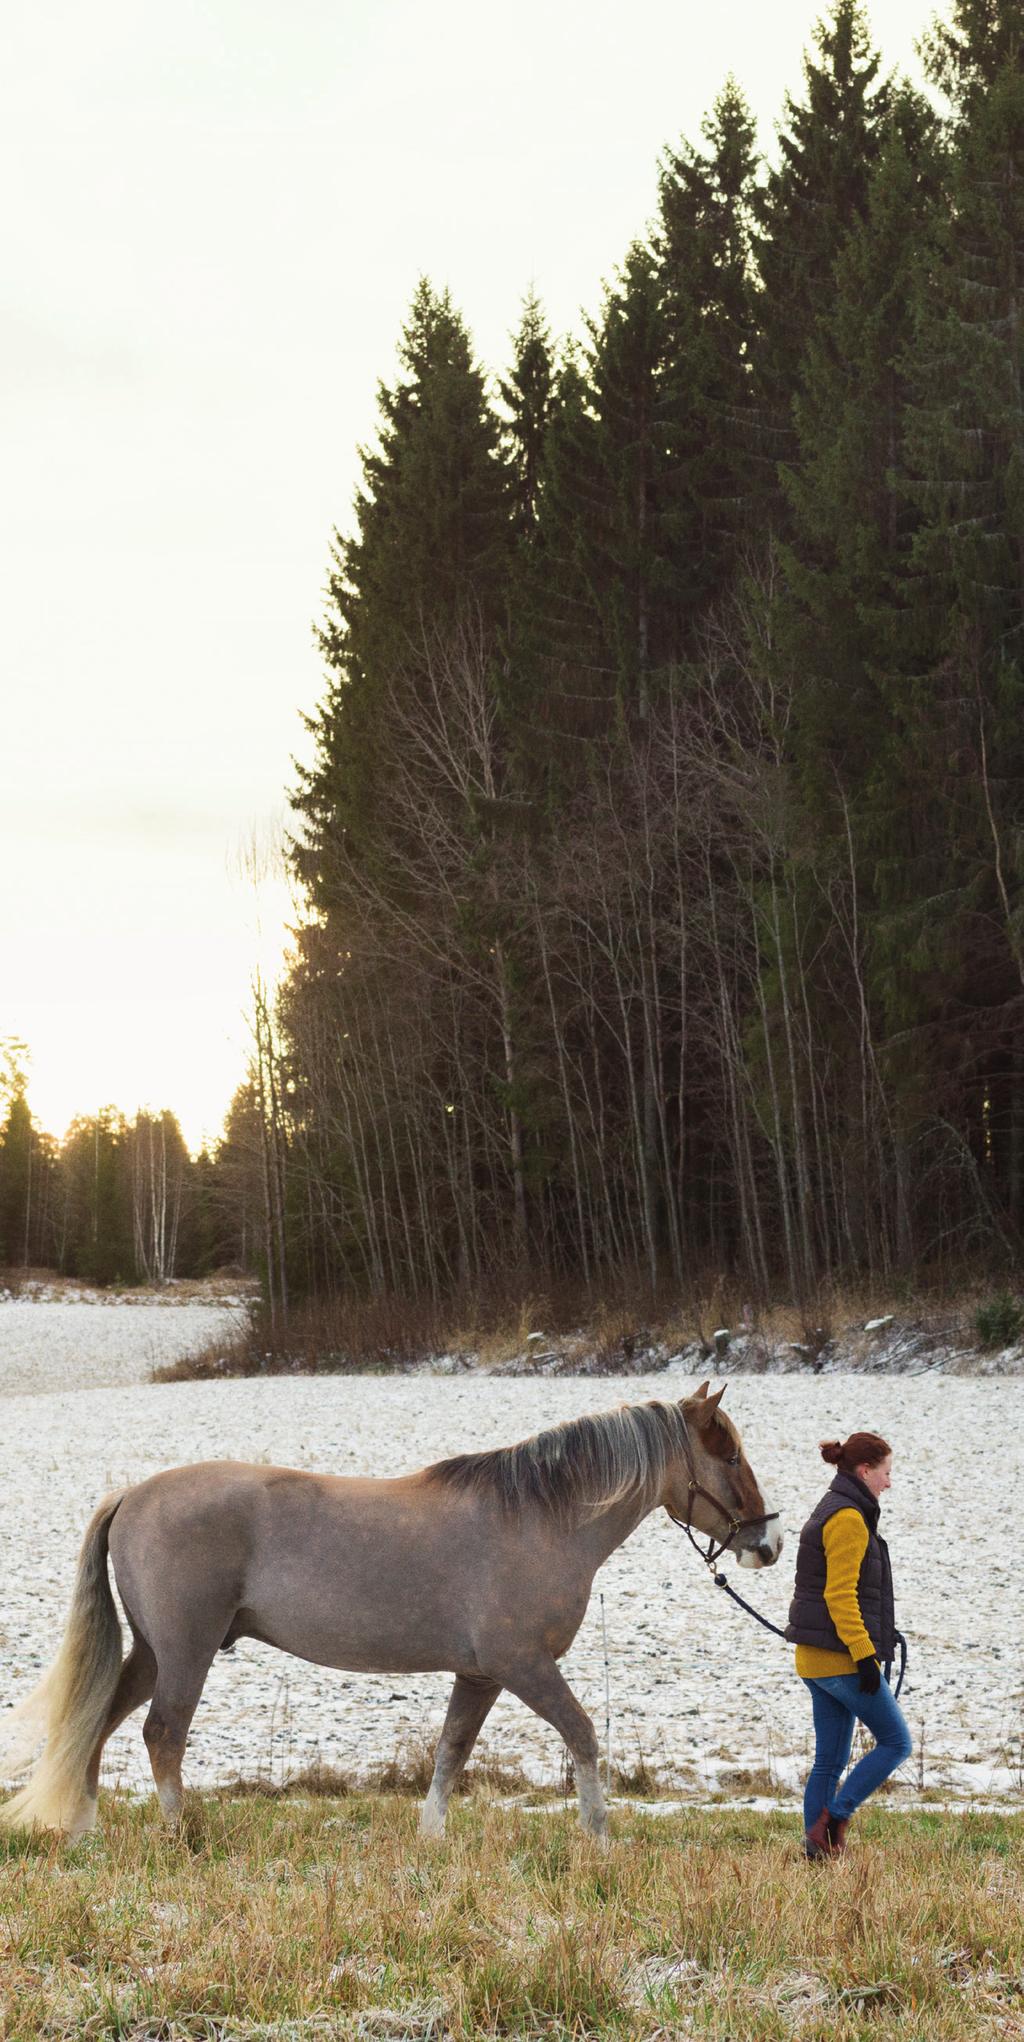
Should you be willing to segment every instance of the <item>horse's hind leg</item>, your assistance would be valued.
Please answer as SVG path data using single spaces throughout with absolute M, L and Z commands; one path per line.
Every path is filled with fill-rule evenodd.
M 555 1728 L 562 1737 L 573 1759 L 576 1772 L 580 1822 L 585 1829 L 599 1838 L 607 1838 L 607 1811 L 598 1771 L 598 1742 L 593 1723 L 575 1696 L 552 1658 L 543 1657 L 526 1664 L 520 1664 L 504 1676 L 503 1685 Z
M 133 1647 L 123 1665 L 105 1723 L 88 1762 L 86 1780 L 86 1790 L 94 1811 L 97 1798 L 101 1755 L 106 1742 L 127 1716 L 153 1695 L 157 1676 L 157 1664 L 152 1650 L 138 1632 L 134 1632 Z
M 443 1835 L 448 1804 L 452 1790 L 468 1759 L 486 1717 L 501 1691 L 500 1682 L 460 1675 L 456 1678 L 436 1752 L 432 1781 L 421 1811 L 419 1828 L 422 1835 L 437 1837 Z
M 157 1678 L 151 1705 L 142 1730 L 165 1822 L 173 1826 L 180 1819 L 183 1802 L 181 1769 L 189 1728 L 220 1638 L 219 1631 L 216 1643 L 199 1658 L 186 1659 L 179 1649 L 177 1654 L 159 1652 Z

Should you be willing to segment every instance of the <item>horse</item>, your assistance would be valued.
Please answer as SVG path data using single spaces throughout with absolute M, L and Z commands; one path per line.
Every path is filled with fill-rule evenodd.
M 679 1402 L 650 1401 L 572 1419 L 502 1449 L 460 1454 L 397 1478 L 342 1477 L 222 1460 L 174 1468 L 105 1496 L 86 1529 L 64 1638 L 51 1671 L 15 1713 L 20 1724 L 45 1724 L 45 1746 L 27 1783 L 0 1808 L 5 1826 L 51 1828 L 77 1838 L 95 1822 L 102 1746 L 126 1717 L 149 1701 L 143 1732 L 164 1820 L 176 1825 L 184 1805 L 181 1769 L 187 1734 L 215 1654 L 243 1637 L 259 1640 L 318 1665 L 396 1674 L 446 1670 L 454 1682 L 419 1823 L 423 1835 L 442 1836 L 449 1798 L 491 1707 L 505 1688 L 558 1730 L 575 1762 L 580 1824 L 599 1838 L 608 1834 L 595 1728 L 557 1666 L 580 1628 L 598 1568 L 656 1507 L 709 1540 L 708 1557 L 731 1548 L 741 1566 L 771 1566 L 782 1548 L 781 1530 L 747 1462 L 737 1430 L 706 1383 Z M 109 1579 L 108 1555 L 133 1639 L 127 1657 Z

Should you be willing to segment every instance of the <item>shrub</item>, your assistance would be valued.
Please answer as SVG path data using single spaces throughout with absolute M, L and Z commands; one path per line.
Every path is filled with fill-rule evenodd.
M 1024 1328 L 1024 1306 L 1010 1293 L 1004 1291 L 987 1300 L 978 1308 L 975 1318 L 975 1326 L 981 1347 L 991 1349 L 1008 1346 L 1019 1339 Z

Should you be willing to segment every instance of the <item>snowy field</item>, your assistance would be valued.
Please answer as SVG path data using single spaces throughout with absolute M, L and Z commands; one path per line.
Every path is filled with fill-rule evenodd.
M 144 1302 L 114 1292 L 107 1298 L 93 1291 L 86 1299 L 44 1300 L 0 1299 L 0 1408 L 7 1395 L 105 1388 L 147 1381 L 153 1369 L 198 1352 L 217 1340 L 227 1340 L 247 1316 L 244 1301 L 171 1303 L 157 1296 Z
M 683 1373 L 600 1380 L 416 1376 L 291 1378 L 154 1386 L 144 1380 L 152 1364 L 223 1329 L 223 1309 L 187 1305 L 162 1311 L 0 1303 L 0 1660 L 3 1708 L 29 1689 L 53 1654 L 66 1609 L 81 1531 L 102 1492 L 176 1463 L 228 1455 L 339 1472 L 396 1473 L 457 1450 L 499 1445 L 574 1414 L 649 1397 L 684 1396 L 695 1384 Z M 953 1801 L 1020 1801 L 1024 1749 L 1021 1648 L 1024 1620 L 1018 1501 L 1024 1476 L 1024 1381 L 835 1375 L 737 1377 L 726 1401 L 786 1528 L 787 1548 L 775 1570 L 729 1576 L 773 1622 L 785 1621 L 798 1526 L 827 1483 L 816 1442 L 863 1425 L 881 1431 L 895 1443 L 894 1485 L 882 1508 L 896 1576 L 898 1620 L 911 1642 L 904 1701 L 916 1746 L 898 1790 L 916 1798 L 922 1787 Z M 590 1611 L 563 1668 L 605 1740 L 604 1598 L 613 1761 L 673 1770 L 689 1795 L 792 1793 L 808 1763 L 809 1698 L 791 1670 L 791 1653 L 716 1591 L 679 1530 L 657 1512 L 599 1574 Z M 192 1731 L 188 1778 L 202 1786 L 259 1773 L 278 1779 L 313 1762 L 363 1771 L 438 1730 L 448 1691 L 445 1677 L 367 1677 L 313 1668 L 248 1642 L 214 1664 Z M 541 1784 L 559 1780 L 562 1748 L 554 1734 L 513 1700 L 501 1698 L 481 1739 L 481 1752 L 523 1766 Z M 108 1745 L 107 1782 L 149 1783 L 138 1716 Z

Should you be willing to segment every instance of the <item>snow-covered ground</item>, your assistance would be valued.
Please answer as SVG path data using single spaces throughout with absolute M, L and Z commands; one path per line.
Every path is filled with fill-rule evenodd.
M 63 1623 L 82 1529 L 104 1490 L 180 1462 L 228 1455 L 341 1472 L 398 1472 L 451 1452 L 500 1444 L 585 1410 L 688 1392 L 695 1379 L 675 1369 L 652 1376 L 579 1380 L 444 1376 L 278 1378 L 154 1386 L 142 1379 L 154 1362 L 217 1334 L 209 1306 L 157 1312 L 0 1303 L 0 1712 L 28 1689 L 52 1655 Z M 1024 1615 L 1018 1502 L 1024 1477 L 1024 1383 L 1020 1378 L 740 1375 L 727 1394 L 753 1464 L 782 1514 L 788 1545 L 775 1570 L 729 1577 L 773 1622 L 785 1621 L 798 1526 L 828 1481 L 816 1442 L 865 1425 L 894 1442 L 894 1482 L 883 1508 L 911 1661 L 903 1700 L 916 1744 L 900 1785 L 910 1795 L 925 1787 L 950 1798 L 1019 1802 L 1024 1771 Z M 791 1653 L 716 1591 L 679 1530 L 656 1512 L 599 1574 L 589 1614 L 563 1667 L 604 1740 L 606 1632 L 613 1761 L 676 1770 L 686 1792 L 794 1790 L 809 1760 L 809 1698 L 791 1670 Z M 439 1728 L 449 1686 L 445 1677 L 368 1677 L 313 1668 L 247 1642 L 215 1664 L 193 1726 L 188 1777 L 198 1785 L 261 1772 L 279 1778 L 314 1761 L 362 1771 Z M 555 1734 L 515 1702 L 502 1697 L 480 1742 L 482 1754 L 520 1763 L 540 1783 L 559 1779 L 562 1751 Z M 108 1746 L 107 1780 L 149 1781 L 137 1717 Z
M 0 1400 L 17 1393 L 39 1394 L 69 1389 L 83 1391 L 146 1382 L 154 1369 L 200 1351 L 218 1340 L 228 1341 L 247 1315 L 243 1297 L 215 1302 L 175 1302 L 172 1294 L 153 1294 L 144 1301 L 122 1294 L 89 1293 L 75 1298 L 0 1298 Z

